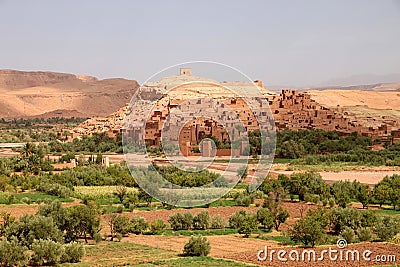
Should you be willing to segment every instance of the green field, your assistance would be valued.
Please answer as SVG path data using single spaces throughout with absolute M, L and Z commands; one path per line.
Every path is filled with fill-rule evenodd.
M 26 198 L 30 198 L 32 203 L 38 202 L 42 202 L 46 199 L 50 199 L 53 200 L 57 199 L 62 202 L 73 202 L 74 200 L 70 198 L 59 198 L 59 197 L 40 192 L 28 192 L 26 193 L 18 193 L 10 194 L 12 193 L 3 194 L 5 193 L 0 193 L 0 204 L 18 204 L 22 203 L 24 203 L 20 200 Z M 13 199 L 11 203 L 9 202 L 9 198 L 11 195 Z

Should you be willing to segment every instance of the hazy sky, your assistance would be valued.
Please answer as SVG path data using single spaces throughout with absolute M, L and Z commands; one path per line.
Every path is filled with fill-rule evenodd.
M 262 79 L 267 84 L 307 86 L 319 84 L 333 79 L 363 74 L 386 75 L 400 72 L 400 1 L 393 0 L 359 1 L 344 0 L 274 1 L 160 1 L 39 1 L 0 0 L 0 69 L 44 70 L 93 75 L 101 78 L 112 77 L 124 77 L 142 82 L 155 72 L 174 64 L 194 60 L 208 60 L 221 62 L 239 69 L 254 79 Z

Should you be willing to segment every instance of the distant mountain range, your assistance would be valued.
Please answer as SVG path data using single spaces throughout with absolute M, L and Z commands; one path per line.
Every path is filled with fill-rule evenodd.
M 97 78 L 90 76 L 50 72 L 39 72 L 41 71 L 30 72 L 10 70 L 0 70 L 0 117 L 7 118 L 34 117 L 83 117 L 104 116 L 108 115 L 117 110 L 129 102 L 132 96 L 140 85 L 135 81 L 118 78 L 99 80 Z

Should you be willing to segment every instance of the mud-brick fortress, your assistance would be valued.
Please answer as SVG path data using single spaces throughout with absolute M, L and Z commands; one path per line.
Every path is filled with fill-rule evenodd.
M 273 96 L 269 99 L 270 109 L 274 116 L 276 126 L 278 130 L 291 129 L 289 130 L 308 129 L 313 129 L 334 130 L 344 134 L 349 134 L 353 132 L 357 132 L 364 136 L 369 136 L 373 138 L 384 138 L 390 136 L 392 131 L 396 134 L 399 126 L 397 122 L 393 120 L 377 126 L 370 126 L 346 117 L 338 111 L 333 110 L 320 105 L 312 99 L 308 93 L 300 93 L 295 90 L 282 90 L 282 94 Z
M 148 145 L 159 146 L 161 142 L 161 132 L 165 125 L 166 120 L 170 112 L 189 99 L 210 98 L 216 99 L 236 112 L 247 131 L 258 129 L 258 124 L 253 110 L 250 110 L 244 101 L 226 91 L 226 87 L 235 87 L 244 92 L 252 87 L 257 86 L 268 101 L 270 110 L 277 130 L 319 129 L 328 130 L 334 130 L 344 135 L 356 132 L 364 136 L 369 136 L 375 139 L 393 137 L 395 141 L 400 142 L 400 122 L 392 119 L 382 121 L 368 118 L 372 123 L 365 120 L 359 120 L 352 117 L 348 117 L 338 109 L 324 107 L 311 98 L 311 95 L 306 92 L 299 92 L 295 90 L 284 90 L 279 94 L 266 90 L 260 80 L 253 83 L 247 82 L 225 82 L 219 83 L 209 80 L 213 84 L 201 83 L 184 84 L 179 90 L 171 91 L 159 100 L 146 121 L 145 140 Z M 214 136 L 222 141 L 227 137 L 225 128 L 214 120 L 206 119 L 199 119 L 195 120 L 189 120 L 179 133 L 174 133 L 179 140 L 180 145 L 198 144 L 204 136 L 209 137 Z M 94 118 L 87 121 L 74 130 L 73 137 L 78 137 L 82 135 L 89 135 L 95 132 L 107 132 L 111 138 L 117 133 L 124 131 L 133 136 L 140 134 L 133 129 L 122 129 L 122 124 L 126 114 L 129 113 L 129 108 L 125 107 L 106 118 Z M 142 86 L 143 94 L 151 98 L 153 94 L 163 95 L 163 91 L 174 86 L 192 81 L 197 81 L 199 77 L 192 76 L 192 69 L 182 69 L 179 75 L 164 78 L 157 82 L 148 83 Z M 207 101 L 193 103 L 205 108 L 211 108 Z M 221 121 L 227 121 L 227 117 L 220 117 Z M 267 106 L 262 106 L 261 109 L 268 110 Z M 132 116 L 140 118 L 142 116 Z

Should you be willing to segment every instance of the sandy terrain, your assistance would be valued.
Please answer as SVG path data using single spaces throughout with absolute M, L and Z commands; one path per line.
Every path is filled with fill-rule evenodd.
M 101 116 L 108 115 L 117 110 L 129 102 L 133 94 L 138 87 L 137 82 L 123 79 L 114 79 L 98 80 L 94 77 L 78 76 L 71 74 L 44 72 L 32 72 L 4 71 L 0 70 L 0 92 L 1 96 L 0 103 L 0 117 L 22 117 L 35 116 L 60 110 L 66 113 L 76 115 L 80 113 L 82 117 Z
M 311 98 L 317 102 L 325 106 L 331 107 L 344 106 L 358 106 L 356 105 L 366 106 L 373 109 L 387 109 L 400 110 L 400 92 L 376 92 L 370 91 L 348 90 L 325 90 L 321 91 L 315 90 L 306 91 L 311 94 Z

